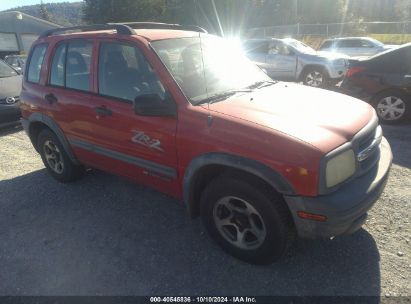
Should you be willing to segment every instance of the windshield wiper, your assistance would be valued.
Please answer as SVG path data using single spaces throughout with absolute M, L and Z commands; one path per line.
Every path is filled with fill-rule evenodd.
M 231 90 L 224 92 L 212 95 L 204 99 L 197 102 L 196 105 L 207 103 L 212 103 L 225 100 L 234 95 L 238 93 L 248 93 L 252 92 L 252 90 L 247 88 L 245 89 L 241 89 Z
M 279 82 L 277 81 L 259 81 L 247 87 L 249 89 L 260 89 L 264 87 L 270 86 L 275 84 Z

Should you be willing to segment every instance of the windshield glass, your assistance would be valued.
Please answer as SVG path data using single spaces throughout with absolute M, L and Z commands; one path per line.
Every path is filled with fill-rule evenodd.
M 0 76 L 1 78 L 14 76 L 18 75 L 18 73 L 8 65 L 4 62 L 0 60 Z
M 226 93 L 244 89 L 260 82 L 271 81 L 271 79 L 259 68 L 247 59 L 239 49 L 220 38 L 211 36 L 201 37 L 170 39 L 152 42 L 152 45 L 161 59 L 178 83 L 185 94 L 193 104 L 199 104 L 215 96 Z
M 297 50 L 302 53 L 309 54 L 316 54 L 316 52 L 314 49 L 307 45 L 302 42 L 295 40 L 289 40 L 291 41 L 286 41 L 287 44 L 291 46 Z

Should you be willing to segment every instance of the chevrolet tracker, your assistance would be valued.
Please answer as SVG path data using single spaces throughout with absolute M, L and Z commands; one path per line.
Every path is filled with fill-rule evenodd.
M 42 34 L 32 47 L 26 67 L 21 98 L 21 107 L 24 127 L 50 174 L 60 182 L 70 182 L 80 177 L 86 168 L 96 168 L 117 174 L 162 191 L 184 202 L 191 217 L 200 216 L 211 237 L 226 251 L 239 259 L 258 264 L 269 263 L 281 258 L 295 235 L 304 238 L 326 238 L 352 233 L 363 225 L 368 211 L 379 197 L 385 186 L 392 160 L 391 148 L 383 135 L 374 109 L 369 105 L 351 97 L 319 89 L 273 81 L 231 44 L 197 27 L 154 23 L 124 23 L 53 29 Z

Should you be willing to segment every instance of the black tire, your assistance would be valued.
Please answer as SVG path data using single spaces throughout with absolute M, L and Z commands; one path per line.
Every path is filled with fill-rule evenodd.
M 381 122 L 385 124 L 398 124 L 403 122 L 407 120 L 411 117 L 411 98 L 399 90 L 388 90 L 378 94 L 372 98 L 371 104 L 374 107 Z M 402 103 L 394 108 L 400 111 L 405 111 L 399 116 L 400 112 L 391 112 L 383 108 L 388 106 L 387 102 L 395 103 L 398 100 Z
M 229 254 L 241 260 L 254 264 L 269 264 L 279 259 L 284 255 L 294 239 L 294 229 L 292 220 L 288 210 L 281 196 L 256 182 L 251 182 L 245 179 L 228 175 L 217 178 L 210 183 L 203 192 L 201 198 L 201 215 L 203 223 L 211 237 Z M 224 231 L 217 227 L 219 219 L 215 219 L 215 213 L 221 206 L 221 202 L 231 196 L 245 201 L 249 204 L 260 214 L 256 215 L 261 219 L 262 225 L 265 229 L 265 237 L 257 247 L 253 248 L 240 248 L 228 240 L 227 234 L 231 234 L 227 231 L 237 231 L 237 241 L 238 239 L 238 226 L 224 226 Z M 251 235 L 246 235 L 252 240 Z M 258 240 L 255 244 L 259 244 Z
M 43 129 L 39 134 L 37 140 L 37 147 L 40 154 L 43 162 L 46 168 L 52 177 L 54 177 L 57 181 L 65 183 L 74 181 L 78 179 L 82 176 L 84 172 L 84 168 L 82 166 L 73 164 L 66 152 L 64 148 L 57 137 L 52 131 L 48 129 Z M 57 148 L 54 152 L 55 158 L 54 162 L 51 160 L 47 160 L 47 156 L 48 157 L 52 158 L 49 151 L 51 151 L 50 146 Z M 57 163 L 61 164 L 54 167 L 51 165 Z
M 325 88 L 327 87 L 329 83 L 329 79 L 328 75 L 324 70 L 323 68 L 319 67 L 309 67 L 304 70 L 302 74 L 301 79 L 304 85 L 319 88 Z M 320 85 L 319 83 L 318 85 L 316 80 L 310 81 L 310 75 L 312 74 L 316 74 L 321 75 L 321 80 L 322 78 Z

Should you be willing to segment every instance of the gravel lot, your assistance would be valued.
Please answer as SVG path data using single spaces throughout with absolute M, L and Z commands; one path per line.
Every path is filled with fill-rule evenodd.
M 225 254 L 207 237 L 199 219 L 192 221 L 181 204 L 162 194 L 106 173 L 91 171 L 81 181 L 66 185 L 55 182 L 47 173 L 25 134 L 19 129 L 0 132 L 0 258 L 0 295 L 363 295 L 382 296 L 411 295 L 411 157 L 411 126 L 385 127 L 385 133 L 394 150 L 394 163 L 386 190 L 371 212 L 366 226 L 354 235 L 321 241 L 299 241 L 284 260 L 270 266 L 260 267 L 245 264 Z

